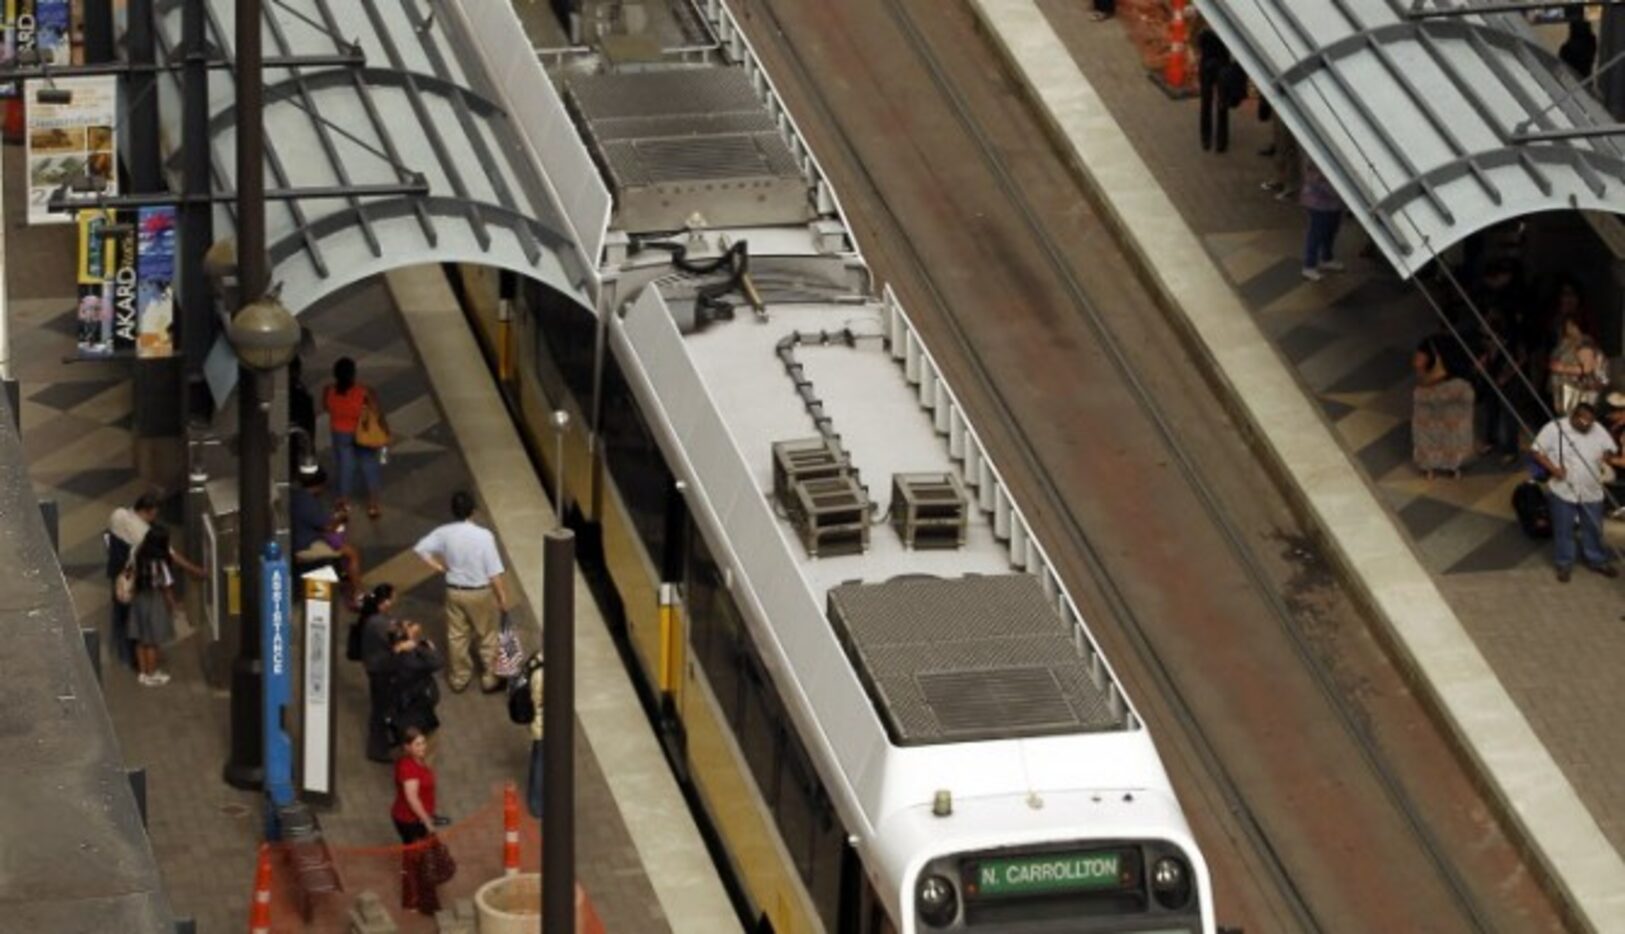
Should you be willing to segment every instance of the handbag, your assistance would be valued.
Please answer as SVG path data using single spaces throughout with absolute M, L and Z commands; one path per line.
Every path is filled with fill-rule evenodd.
M 346 651 L 346 658 L 350 661 L 361 661 L 363 656 L 364 618 L 357 618 L 351 622 L 347 632 Z
M 437 834 L 431 834 L 426 838 L 421 858 L 421 869 L 424 879 L 431 885 L 445 884 L 455 877 L 457 865 L 448 848 Z
M 132 603 L 136 593 L 136 575 L 134 563 L 127 563 L 114 580 L 114 592 L 115 600 L 120 604 L 127 605 Z
M 369 392 L 368 398 L 364 401 L 354 434 L 355 444 L 363 448 L 376 449 L 386 447 L 390 442 L 389 432 Z
M 520 674 L 524 659 L 523 648 L 517 629 L 512 625 L 511 614 L 504 610 L 501 617 L 497 655 L 492 674 L 502 678 L 513 678 Z

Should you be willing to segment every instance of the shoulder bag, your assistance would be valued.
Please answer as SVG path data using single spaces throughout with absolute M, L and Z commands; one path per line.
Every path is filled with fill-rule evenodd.
M 389 432 L 377 407 L 376 402 L 369 389 L 361 410 L 354 436 L 356 445 L 371 449 L 378 449 L 388 446 L 390 442 Z
M 131 604 L 136 594 L 136 570 L 133 561 L 128 562 L 115 578 L 114 585 L 114 595 L 117 602 L 126 605 Z

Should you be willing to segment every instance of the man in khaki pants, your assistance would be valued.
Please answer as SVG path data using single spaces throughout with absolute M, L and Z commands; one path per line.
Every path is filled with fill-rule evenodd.
M 498 652 L 500 614 L 509 608 L 503 580 L 504 569 L 493 533 L 471 521 L 476 509 L 472 495 L 462 490 L 452 495 L 451 506 L 454 521 L 436 528 L 417 543 L 413 550 L 429 565 L 445 576 L 449 659 L 448 684 L 453 692 L 465 691 L 473 675 L 469 650 L 471 635 L 478 638 L 478 651 L 482 665 L 481 686 L 488 693 L 502 689 L 503 683 L 494 673 Z

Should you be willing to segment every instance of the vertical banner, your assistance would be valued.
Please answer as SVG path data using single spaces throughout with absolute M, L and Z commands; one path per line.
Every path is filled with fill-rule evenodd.
M 27 111 L 25 125 L 29 193 L 28 223 L 71 223 L 70 216 L 48 212 L 51 193 L 80 179 L 100 182 L 107 194 L 116 194 L 115 149 L 117 118 L 117 76 L 55 78 L 51 84 L 72 94 L 71 102 L 60 104 L 38 101 L 38 91 L 48 86 L 44 81 L 25 82 Z
M 53 65 L 66 65 L 71 63 L 71 0 L 34 0 L 34 14 L 37 46 L 47 62 Z
M 106 355 L 112 353 L 114 344 L 113 276 L 116 263 L 115 238 L 110 229 L 114 224 L 114 212 L 98 209 L 77 212 L 78 246 L 77 282 L 78 286 L 77 321 L 77 351 L 80 356 Z
M 285 710 L 291 698 L 290 622 L 291 618 L 290 567 L 276 541 L 266 543 L 261 561 L 262 643 L 263 687 L 264 788 L 274 807 L 293 803 L 292 742 L 286 730 Z
M 85 17 L 84 0 L 71 0 L 71 27 L 69 37 L 69 42 L 71 50 L 71 63 L 76 65 L 85 64 Z
M 17 40 L 18 0 L 0 0 L 0 14 L 4 17 L 0 24 L 0 68 L 9 69 L 16 65 Z M 0 97 L 14 97 L 17 92 L 17 82 L 0 82 Z
M 301 789 L 312 797 L 327 798 L 334 793 L 333 729 L 334 715 L 332 683 L 333 616 L 334 597 L 338 576 L 329 566 L 304 574 L 305 617 L 302 722 Z
M 138 215 L 136 261 L 138 334 L 137 349 L 139 357 L 168 357 L 173 355 L 174 281 L 176 262 L 176 228 L 177 208 L 170 206 L 140 208 Z
M 124 223 L 111 226 L 114 242 L 113 254 L 114 258 L 109 287 L 112 303 L 113 325 L 112 349 L 116 352 L 134 352 L 137 343 L 139 323 L 137 258 L 137 233 L 134 224 Z
M 8 21 L 10 25 L 10 44 L 14 61 L 18 54 L 37 49 L 37 31 L 34 10 L 34 0 L 7 0 Z M 13 84 L 13 94 L 19 85 Z

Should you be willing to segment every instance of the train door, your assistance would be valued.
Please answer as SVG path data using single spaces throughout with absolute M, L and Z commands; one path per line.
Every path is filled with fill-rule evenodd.
M 688 655 L 688 602 L 687 589 L 691 525 L 681 483 L 675 481 L 668 490 L 664 519 L 663 552 L 660 556 L 660 654 L 656 676 L 660 702 L 661 734 L 672 760 L 686 773 L 686 748 L 682 715 L 685 686 L 684 668 Z

